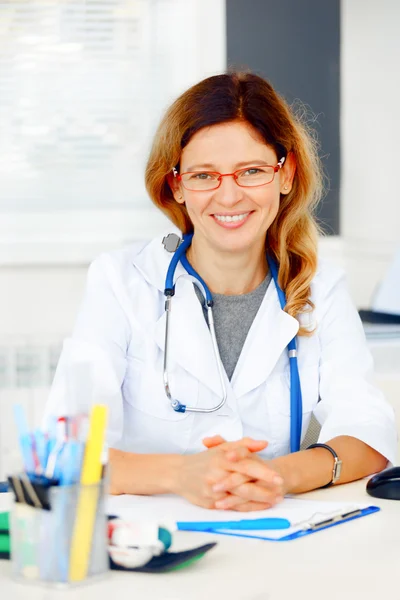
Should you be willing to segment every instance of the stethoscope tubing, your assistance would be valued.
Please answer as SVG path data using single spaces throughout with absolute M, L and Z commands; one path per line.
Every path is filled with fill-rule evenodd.
M 186 252 L 190 245 L 193 235 L 192 233 L 183 236 L 183 240 L 173 255 L 167 272 L 164 293 L 166 297 L 165 306 L 166 315 L 164 360 L 163 365 L 163 377 L 165 393 L 173 409 L 177 412 L 208 413 L 217 412 L 227 401 L 227 392 L 225 382 L 225 375 L 216 338 L 213 314 L 212 310 L 213 302 L 212 295 L 203 279 L 198 275 L 187 260 Z M 214 354 L 216 361 L 221 384 L 222 400 L 215 406 L 210 408 L 192 407 L 185 405 L 172 398 L 169 382 L 168 371 L 169 340 L 172 299 L 175 292 L 175 286 L 178 280 L 174 283 L 174 276 L 179 260 L 187 272 L 188 276 L 204 295 L 207 309 L 207 315 Z M 302 424 L 302 397 L 298 365 L 296 335 L 287 346 L 289 358 L 290 376 L 290 452 L 297 452 L 300 448 Z M 284 310 L 286 303 L 286 297 L 278 282 L 278 267 L 275 261 L 267 254 L 267 260 L 276 288 L 281 309 Z

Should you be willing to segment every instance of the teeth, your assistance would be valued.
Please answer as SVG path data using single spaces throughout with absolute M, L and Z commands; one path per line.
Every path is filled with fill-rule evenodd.
M 224 222 L 232 222 L 241 221 L 245 219 L 249 214 L 250 213 L 245 213 L 243 214 L 231 216 L 223 215 L 216 215 L 215 213 L 214 217 L 219 221 Z

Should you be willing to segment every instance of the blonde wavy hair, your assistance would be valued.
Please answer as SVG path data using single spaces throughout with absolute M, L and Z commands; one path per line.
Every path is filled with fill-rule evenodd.
M 319 229 L 315 217 L 315 210 L 323 192 L 323 176 L 316 139 L 300 115 L 295 113 L 266 80 L 252 73 L 235 72 L 207 78 L 185 91 L 168 109 L 156 132 L 146 169 L 145 178 L 146 187 L 151 199 L 184 234 L 194 230 L 185 206 L 175 201 L 169 182 L 174 166 L 178 171 L 182 150 L 197 131 L 215 124 L 240 120 L 251 125 L 276 152 L 278 160 L 289 153 L 294 154 L 296 170 L 290 193 L 286 195 L 281 194 L 279 211 L 266 236 L 267 249 L 279 264 L 279 284 L 286 294 L 287 302 L 285 311 L 297 319 L 300 313 L 312 310 L 313 304 L 310 299 L 310 285 L 317 268 L 317 248 Z M 313 332 L 301 326 L 298 335 L 309 335 Z

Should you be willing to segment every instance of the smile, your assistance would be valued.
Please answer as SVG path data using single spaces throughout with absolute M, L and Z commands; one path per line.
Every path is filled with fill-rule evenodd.
M 243 221 L 250 213 L 249 212 L 230 216 L 228 215 L 222 215 L 214 214 L 215 219 L 221 222 L 234 222 Z

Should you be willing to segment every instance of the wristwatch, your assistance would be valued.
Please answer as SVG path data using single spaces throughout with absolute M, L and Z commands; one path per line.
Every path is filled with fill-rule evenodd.
M 332 455 L 334 459 L 334 464 L 332 474 L 332 480 L 327 484 L 320 488 L 325 488 L 329 487 L 338 481 L 340 477 L 342 466 L 342 462 L 333 448 L 326 444 L 320 443 L 316 443 L 311 445 L 306 449 L 310 449 L 318 447 L 324 448 L 329 451 Z

